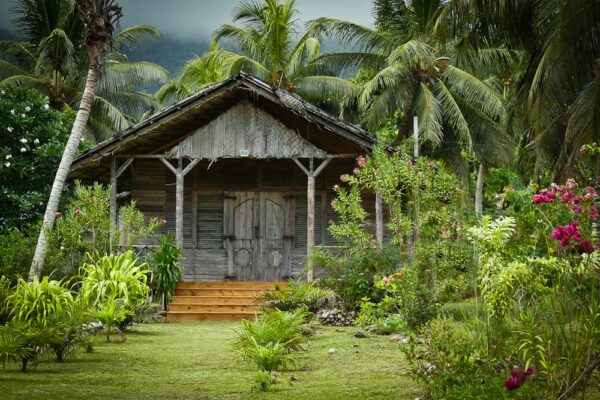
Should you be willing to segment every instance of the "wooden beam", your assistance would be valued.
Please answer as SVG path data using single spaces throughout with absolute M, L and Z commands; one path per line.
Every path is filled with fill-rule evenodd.
M 117 170 L 115 176 L 116 174 L 116 178 L 119 178 L 128 167 L 130 166 L 134 159 L 132 158 L 128 158 Z
M 383 246 L 384 227 L 383 224 L 383 202 L 381 197 L 377 192 L 375 199 L 376 223 L 376 239 L 380 246 Z
M 168 167 L 170 171 L 177 175 L 177 169 L 170 163 L 171 162 L 167 160 L 163 157 L 158 158 L 163 162 L 164 165 Z
M 329 163 L 331 160 L 332 159 L 328 158 L 321 163 L 313 173 L 313 177 L 317 177 Z M 311 166 L 312 164 L 312 159 L 311 161 Z
M 314 248 L 315 242 L 314 233 L 315 199 L 315 179 L 313 167 L 313 159 L 310 159 L 310 166 L 307 185 L 307 253 L 308 261 L 307 282 L 313 282 L 313 267 L 311 258 L 314 252 Z
M 294 158 L 292 159 L 300 168 L 307 176 L 311 174 L 310 173 L 305 167 L 297 158 Z
M 191 161 L 190 164 L 187 165 L 183 171 L 182 171 L 184 176 L 188 174 L 201 160 L 200 158 L 196 158 Z

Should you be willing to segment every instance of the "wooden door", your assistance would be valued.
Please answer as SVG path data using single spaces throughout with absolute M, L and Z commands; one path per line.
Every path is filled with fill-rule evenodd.
M 255 192 L 234 192 L 227 195 L 227 197 L 230 201 L 229 214 L 230 226 L 231 230 L 228 241 L 228 252 L 229 262 L 233 267 L 233 271 L 237 279 L 249 281 L 257 279 L 256 272 L 256 266 L 257 262 L 256 251 L 257 246 L 256 235 L 258 210 Z
M 226 207 L 226 242 L 229 268 L 235 275 L 238 280 L 255 281 L 277 281 L 287 278 L 291 270 L 291 255 L 293 236 L 292 217 L 293 207 L 291 203 L 292 197 L 288 196 L 282 192 L 230 192 L 225 195 Z

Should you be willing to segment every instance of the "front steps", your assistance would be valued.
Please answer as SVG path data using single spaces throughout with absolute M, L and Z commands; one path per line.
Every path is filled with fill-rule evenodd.
M 258 313 L 257 307 L 255 303 L 256 298 L 265 290 L 271 290 L 276 283 L 282 286 L 287 286 L 287 282 L 253 282 L 231 281 L 226 282 L 202 281 L 184 281 L 179 283 L 173 297 L 167 317 L 168 322 L 207 321 L 224 321 L 250 319 L 254 318 Z

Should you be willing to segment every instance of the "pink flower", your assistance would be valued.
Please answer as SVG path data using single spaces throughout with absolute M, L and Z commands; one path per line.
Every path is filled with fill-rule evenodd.
M 340 179 L 342 182 L 346 182 L 348 179 L 348 175 L 344 174 L 340 176 Z
M 161 218 L 160 221 L 159 221 L 161 225 L 165 225 L 167 222 L 165 218 Z
M 579 243 L 578 248 L 578 252 L 581 254 L 588 253 L 592 253 L 594 250 L 594 248 L 591 243 L 590 240 L 586 240 Z
M 597 199 L 598 199 L 598 195 L 594 187 L 587 187 L 585 191 L 585 193 L 584 197 L 586 201 L 593 201 Z
M 570 179 L 567 179 L 565 186 L 568 190 L 574 190 L 578 188 L 578 184 L 577 183 L 573 178 L 568 178 Z
M 59 211 L 58 210 L 55 214 L 55 218 L 59 218 L 62 217 L 62 213 Z
M 339 186 L 340 185 L 336 184 L 333 186 L 333 190 L 336 192 L 340 191 L 339 190 Z
M 580 204 L 582 202 L 582 198 L 579 196 L 574 196 L 573 199 L 573 203 L 576 205 Z
M 555 192 L 549 191 L 545 189 L 543 189 L 538 193 L 534 195 L 533 196 L 533 202 L 536 204 L 545 204 L 552 203 L 556 199 L 556 195 Z
M 359 167 L 363 167 L 365 165 L 366 161 L 365 157 L 361 155 L 362 156 L 359 156 L 357 160 L 358 164 Z
M 597 219 L 598 215 L 598 210 L 596 206 L 593 205 L 589 207 L 590 215 L 590 220 L 594 221 Z
M 579 214 L 583 213 L 584 209 L 580 206 L 575 204 L 571 207 L 571 209 L 574 213 Z
M 567 203 L 571 201 L 573 198 L 574 197 L 572 193 L 570 192 L 566 192 L 562 195 L 561 200 L 562 203 Z
M 387 274 L 383 279 L 382 281 L 384 285 L 386 285 L 392 282 L 393 280 L 393 278 L 389 275 L 391 274 Z
M 359 173 L 360 169 L 359 171 L 359 168 L 354 168 L 353 173 L 355 174 Z

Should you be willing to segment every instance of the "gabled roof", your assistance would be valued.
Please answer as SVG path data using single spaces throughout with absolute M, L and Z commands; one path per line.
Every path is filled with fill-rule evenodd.
M 356 126 L 345 122 L 282 89 L 276 88 L 248 74 L 240 73 L 227 80 L 209 87 L 155 114 L 148 119 L 103 142 L 74 159 L 70 175 L 75 178 L 82 177 L 100 176 L 109 171 L 111 155 L 152 154 L 164 154 L 199 128 L 209 123 L 242 99 L 246 98 L 267 111 L 286 125 L 292 128 L 305 139 L 330 153 L 337 154 L 358 154 L 370 151 L 376 141 L 367 132 Z

